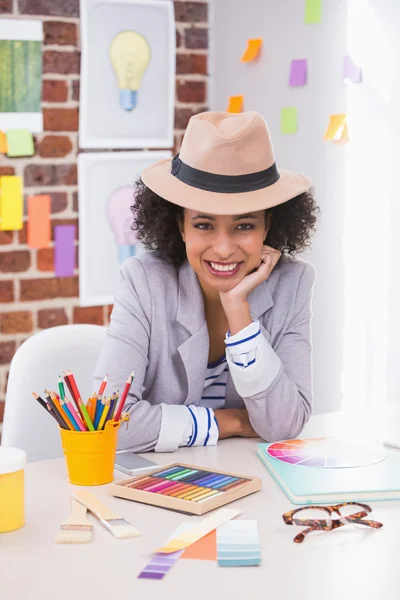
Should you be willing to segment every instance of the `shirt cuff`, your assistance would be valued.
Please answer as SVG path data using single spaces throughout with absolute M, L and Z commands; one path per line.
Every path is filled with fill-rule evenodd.
M 216 445 L 219 435 L 218 428 L 214 416 L 213 410 L 207 407 L 203 407 L 161 404 L 161 425 L 158 440 L 154 450 L 157 452 L 174 452 L 181 446 Z
M 232 361 L 238 366 L 246 368 L 254 363 L 256 359 L 256 352 L 261 336 L 261 331 L 259 321 L 253 321 L 253 322 L 231 337 L 229 330 L 227 333 L 225 340 L 226 349 Z
M 228 347 L 226 353 L 231 376 L 237 392 L 243 398 L 252 396 L 266 391 L 280 371 L 281 365 L 281 360 L 262 333 L 261 333 L 255 353 L 255 357 L 254 362 L 245 368 L 237 364 L 237 361 Z

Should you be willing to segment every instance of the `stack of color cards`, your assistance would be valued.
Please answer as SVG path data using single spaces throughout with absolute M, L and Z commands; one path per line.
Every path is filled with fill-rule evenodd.
M 226 567 L 237 566 L 256 566 L 260 565 L 261 559 L 257 521 L 253 520 L 231 520 L 217 528 L 217 556 L 218 566 Z
M 111 486 L 111 493 L 115 496 L 187 513 L 200 515 L 255 492 L 261 490 L 261 480 L 256 477 L 251 477 L 219 471 L 213 471 L 192 465 L 177 463 L 159 469 L 145 476 L 140 476 L 127 480 L 116 482 Z

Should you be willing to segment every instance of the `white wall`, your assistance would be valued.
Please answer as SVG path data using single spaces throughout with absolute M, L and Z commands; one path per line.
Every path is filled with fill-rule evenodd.
M 398 74 L 400 7 L 398 0 L 323 0 L 322 24 L 304 25 L 304 0 L 213 0 L 211 7 L 211 65 L 210 109 L 226 110 L 229 95 L 244 94 L 245 110 L 256 110 L 263 114 L 269 125 L 279 166 L 306 173 L 314 182 L 317 200 L 322 210 L 318 233 L 314 238 L 312 250 L 303 256 L 315 265 L 317 272 L 313 309 L 314 384 L 315 412 L 323 412 L 356 405 L 362 407 L 387 401 L 396 401 L 400 394 L 400 310 L 400 274 L 396 248 L 397 225 L 400 221 L 400 201 L 396 177 L 400 169 L 400 149 L 397 141 L 400 131 L 400 78 Z M 322 140 L 330 114 L 348 112 L 351 141 L 346 147 Z M 345 85 L 342 78 L 343 56 L 348 53 L 363 67 L 363 84 Z M 291 88 L 288 84 L 290 61 L 308 58 L 308 82 L 305 87 Z M 280 109 L 292 106 L 298 108 L 298 134 L 282 135 L 280 131 Z M 264 39 L 262 55 L 257 62 L 246 64 L 240 62 L 248 38 Z

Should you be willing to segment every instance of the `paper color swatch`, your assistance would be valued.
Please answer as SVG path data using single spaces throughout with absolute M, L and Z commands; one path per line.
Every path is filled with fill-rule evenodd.
M 227 107 L 227 112 L 234 113 L 239 113 L 243 111 L 243 96 L 231 96 L 229 100 L 228 109 Z
M 46 195 L 40 195 L 36 196 L 30 196 L 28 199 L 28 246 L 32 248 L 43 248 L 49 246 L 51 238 L 50 212 L 51 200 L 50 196 Z
M 7 141 L 6 134 L 2 131 L 0 131 L 0 153 L 5 154 L 7 153 Z
M 181 556 L 183 552 L 183 550 L 168 554 L 155 553 L 150 561 L 143 570 L 137 577 L 141 579 L 146 579 L 161 580 L 168 572 L 174 565 Z
M 315 24 L 321 22 L 322 12 L 322 0 L 305 0 L 305 24 Z
M 242 62 L 250 62 L 256 59 L 258 56 L 260 52 L 263 40 L 261 39 L 250 39 L 249 38 L 247 47 L 242 57 Z
M 352 82 L 353 83 L 357 83 L 361 82 L 362 78 L 362 72 L 361 68 L 355 65 L 350 56 L 346 55 L 344 58 L 343 69 L 343 78 L 346 83 Z
M 281 113 L 281 132 L 284 134 L 293 134 L 297 132 L 297 109 L 292 107 L 290 108 L 282 108 Z
M 29 130 L 23 129 L 16 129 L 12 130 L 8 130 L 6 133 L 8 150 L 7 148 L 7 154 L 9 157 L 34 156 L 34 146 L 32 134 Z
M 74 243 L 75 239 L 75 225 L 60 225 L 55 227 L 54 264 L 55 262 L 55 273 L 57 277 L 64 277 L 73 276 L 76 262 L 75 260 L 76 252 Z
M 217 529 L 217 552 L 218 566 L 226 567 L 245 566 L 260 566 L 261 558 L 258 529 L 257 521 L 253 520 L 238 520 L 236 521 L 230 521 L 224 524 Z
M 336 115 L 331 115 L 329 124 L 326 131 L 324 135 L 324 139 L 327 140 L 341 141 L 343 135 L 347 135 L 348 140 L 348 132 L 346 120 L 346 114 L 338 114 Z
M 168 541 L 166 545 L 156 550 L 157 553 L 161 553 L 168 554 L 179 550 L 183 550 L 209 533 L 224 523 L 232 519 L 241 514 L 241 510 L 227 509 L 221 509 L 198 523 L 193 524 L 191 528 Z
M 291 65 L 289 80 L 289 84 L 292 86 L 305 86 L 307 79 L 307 59 L 300 59 L 298 60 L 292 60 Z
M 4 176 L 0 178 L 0 187 L 1 191 L 0 198 L 0 230 L 20 230 L 23 226 L 23 194 L 22 179 L 18 176 Z
M 217 559 L 216 536 L 216 530 L 214 530 L 208 534 L 194 543 L 183 551 L 182 558 L 187 559 L 205 560 L 216 561 Z M 187 524 L 191 527 L 191 522 Z

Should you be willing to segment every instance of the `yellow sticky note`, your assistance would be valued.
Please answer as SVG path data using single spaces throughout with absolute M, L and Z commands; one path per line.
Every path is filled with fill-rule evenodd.
M 6 134 L 2 131 L 0 131 L 0 153 L 6 154 L 7 152 L 7 141 Z
M 315 24 L 321 22 L 322 12 L 322 0 L 305 0 L 305 24 Z
M 0 178 L 0 230 L 18 230 L 23 228 L 23 189 L 21 176 L 4 176 Z
M 6 131 L 8 149 L 6 154 L 10 157 L 33 156 L 34 154 L 34 146 L 32 134 L 29 130 L 23 129 L 15 129 Z
M 229 100 L 229 104 L 227 110 L 227 112 L 234 113 L 239 113 L 243 111 L 243 96 L 231 96 Z
M 324 139 L 327 140 L 331 140 L 331 139 L 335 140 L 340 139 L 342 133 L 346 122 L 346 114 L 337 114 L 330 116 L 330 121 L 326 131 L 325 130 Z
M 281 132 L 284 134 L 293 134 L 297 132 L 297 109 L 293 107 L 288 108 L 281 108 Z
M 349 142 L 348 126 L 346 121 L 345 124 L 338 129 L 337 133 L 334 137 L 333 139 L 334 143 L 339 144 L 345 144 Z
M 258 56 L 260 52 L 263 40 L 261 39 L 250 39 L 249 41 L 248 39 L 248 44 L 246 49 L 242 57 L 242 62 L 250 62 L 256 59 Z

